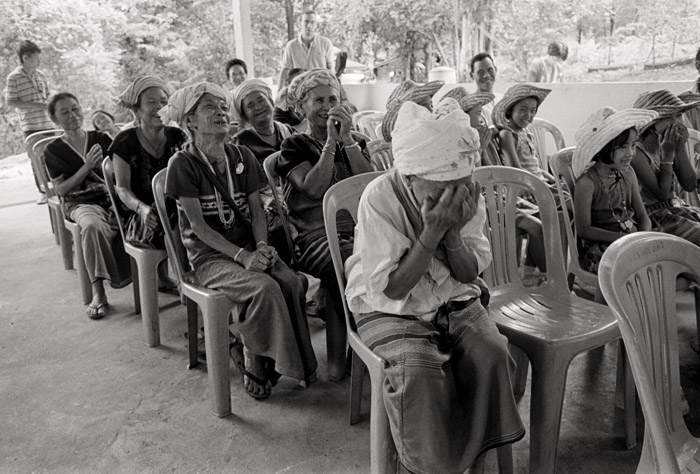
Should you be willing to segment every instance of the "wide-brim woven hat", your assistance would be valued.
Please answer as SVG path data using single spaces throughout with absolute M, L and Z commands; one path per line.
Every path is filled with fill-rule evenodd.
M 507 124 L 507 120 L 505 116 L 506 112 L 519 101 L 533 96 L 538 102 L 538 107 L 552 90 L 537 87 L 530 84 L 523 83 L 514 85 L 505 93 L 503 97 L 494 107 L 492 114 L 492 120 L 495 126 L 499 128 L 504 128 Z
M 495 96 L 493 94 L 484 92 L 476 92 L 470 95 L 463 86 L 459 86 L 452 89 L 443 95 L 442 98 L 453 98 L 459 102 L 461 107 L 464 112 L 468 112 L 472 108 L 479 105 L 482 106 L 489 103 L 494 100 Z
M 682 99 L 681 100 L 687 104 L 700 103 L 700 93 L 695 92 L 688 90 L 690 91 L 685 91 L 678 94 L 678 98 Z
M 418 84 L 410 80 L 407 80 L 398 85 L 394 90 L 387 101 L 387 111 L 382 122 L 382 134 L 386 142 L 391 142 L 391 132 L 395 123 L 398 112 L 402 104 L 409 101 L 419 104 L 427 102 L 430 103 L 431 98 L 443 87 L 445 81 L 433 81 L 423 84 Z
M 696 100 L 689 103 L 667 90 L 659 90 L 646 92 L 641 94 L 635 102 L 633 108 L 652 110 L 659 114 L 658 119 L 664 119 L 674 115 L 681 114 L 700 105 L 700 101 Z
M 572 170 L 576 179 L 582 175 L 595 155 L 620 134 L 626 130 L 634 127 L 639 128 L 658 118 L 658 113 L 650 110 L 633 108 L 617 111 L 611 107 L 605 107 L 598 110 L 588 117 L 575 134 L 577 145 L 572 158 Z

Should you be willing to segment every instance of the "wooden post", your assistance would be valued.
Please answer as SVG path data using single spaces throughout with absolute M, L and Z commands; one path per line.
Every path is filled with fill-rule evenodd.
M 251 25 L 250 12 L 250 0 L 232 0 L 234 25 L 233 23 L 235 53 L 237 57 L 244 60 L 248 67 L 248 77 L 251 78 L 255 77 L 253 46 L 252 42 L 253 38 Z

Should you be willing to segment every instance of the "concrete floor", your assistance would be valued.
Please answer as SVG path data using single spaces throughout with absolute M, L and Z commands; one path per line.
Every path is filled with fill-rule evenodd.
M 311 323 L 312 336 L 320 364 L 320 381 L 306 390 L 283 378 L 268 401 L 257 402 L 245 394 L 238 372 L 231 367 L 233 415 L 219 420 L 212 414 L 205 366 L 189 371 L 186 367 L 185 310 L 174 297 L 161 295 L 161 347 L 151 348 L 144 346 L 140 316 L 134 314 L 131 288 L 107 291 L 114 311 L 102 321 L 89 321 L 80 302 L 77 273 L 63 269 L 59 250 L 51 235 L 46 206 L 35 206 L 32 177 L 25 157 L 0 160 L 0 387 L 0 473 L 171 473 L 350 473 L 369 472 L 369 418 L 354 426 L 348 424 L 348 380 L 332 383 L 326 378 L 324 328 L 316 319 Z M 635 473 L 643 431 L 639 414 L 640 445 L 631 450 L 625 450 L 620 410 L 614 409 L 616 344 L 576 358 L 570 367 L 559 446 L 558 473 Z M 681 319 L 681 376 L 693 413 L 686 419 L 695 435 L 700 435 L 700 406 L 698 356 L 688 348 L 695 331 L 692 298 L 684 294 L 679 304 Z M 515 473 L 527 473 L 529 436 L 513 446 Z M 524 421 L 528 427 L 529 386 L 519 404 Z M 494 454 L 490 454 L 486 472 L 497 472 Z

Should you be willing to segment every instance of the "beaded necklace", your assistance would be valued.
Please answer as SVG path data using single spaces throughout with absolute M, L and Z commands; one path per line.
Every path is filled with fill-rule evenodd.
M 604 184 L 603 189 L 607 197 L 608 207 L 613 217 L 618 223 L 622 231 L 626 233 L 631 233 L 634 227 L 634 224 L 631 213 L 627 206 L 626 197 L 624 191 L 624 187 L 622 183 L 623 179 L 622 174 L 617 170 L 613 170 L 613 175 L 604 176 L 596 166 L 596 170 L 602 181 L 605 177 L 610 178 L 615 177 L 614 181 L 610 185 L 607 190 Z M 622 211 L 618 214 L 612 204 L 611 196 L 613 192 L 614 186 L 618 189 Z
M 215 186 L 214 189 L 215 197 L 219 219 L 226 229 L 230 229 L 235 223 L 235 214 L 233 210 L 229 208 L 229 216 L 226 217 L 221 196 Z M 224 158 L 228 192 L 230 196 L 234 197 L 234 191 L 233 180 L 230 167 L 229 160 Z M 213 173 L 216 174 L 213 165 L 206 158 L 207 155 L 195 145 L 194 147 L 197 151 L 202 159 Z

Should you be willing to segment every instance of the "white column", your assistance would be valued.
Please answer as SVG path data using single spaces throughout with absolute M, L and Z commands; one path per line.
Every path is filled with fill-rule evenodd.
M 248 67 L 248 78 L 255 78 L 254 69 L 253 38 L 251 25 L 250 12 L 250 6 L 251 0 L 232 0 L 233 14 L 234 46 L 235 44 L 236 57 L 244 60 Z

